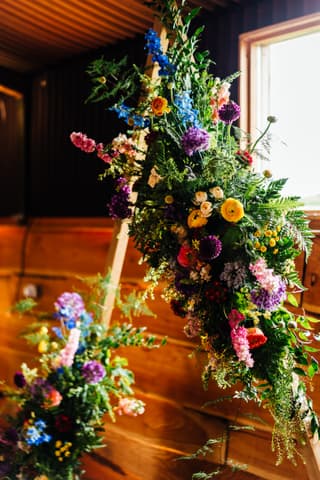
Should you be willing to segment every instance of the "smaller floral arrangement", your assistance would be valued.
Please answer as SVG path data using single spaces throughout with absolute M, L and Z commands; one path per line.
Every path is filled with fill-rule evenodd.
M 2 425 L 0 437 L 0 478 L 31 480 L 64 480 L 80 478 L 82 474 L 81 459 L 83 455 L 103 445 L 104 426 L 107 414 L 114 422 L 117 414 L 135 416 L 144 414 L 145 404 L 133 396 L 134 373 L 127 368 L 127 359 L 114 354 L 121 346 L 134 346 L 155 347 L 154 337 L 144 335 L 144 328 L 134 328 L 130 323 L 114 324 L 108 329 L 100 321 L 102 309 L 96 296 L 94 301 L 88 299 L 88 307 L 85 303 L 84 295 L 74 292 L 63 292 L 54 304 L 55 313 L 50 316 L 53 326 L 46 322 L 37 322 L 25 336 L 27 340 L 36 345 L 40 355 L 36 366 L 29 367 L 24 362 L 14 376 L 15 387 L 2 387 L 1 395 L 5 400 L 14 402 L 16 413 L 8 417 L 6 425 Z M 138 296 L 131 294 L 129 301 L 119 303 L 129 316 L 133 314 L 151 313 Z M 16 308 L 21 312 L 26 312 L 33 303 L 29 299 L 19 303 Z M 105 279 L 99 278 L 99 290 L 101 295 L 101 285 L 106 286 Z

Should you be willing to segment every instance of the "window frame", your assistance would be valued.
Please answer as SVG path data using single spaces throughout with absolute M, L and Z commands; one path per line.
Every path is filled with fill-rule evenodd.
M 241 73 L 239 85 L 239 97 L 241 108 L 240 129 L 251 134 L 253 139 L 257 121 L 256 112 L 254 106 L 254 102 L 250 101 L 251 97 L 256 97 L 259 83 L 257 79 L 258 72 L 253 68 L 259 60 L 259 51 L 261 47 L 277 42 L 319 31 L 320 27 L 320 13 L 315 13 L 295 18 L 294 19 L 274 24 L 244 33 L 239 35 L 239 69 Z M 308 216 L 314 224 L 313 226 L 320 229 L 320 210 L 308 210 Z

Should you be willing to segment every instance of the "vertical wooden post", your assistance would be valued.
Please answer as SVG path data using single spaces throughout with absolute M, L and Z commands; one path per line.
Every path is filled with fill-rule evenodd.
M 108 252 L 106 264 L 106 271 L 110 271 L 110 285 L 104 302 L 102 318 L 104 324 L 109 327 L 116 295 L 116 291 L 119 285 L 122 270 L 126 254 L 128 242 L 128 228 L 130 220 L 116 220 L 114 226 L 112 240 Z M 153 28 L 159 35 L 163 51 L 164 53 L 167 49 L 168 42 L 166 34 L 166 30 L 157 18 L 154 23 Z M 159 67 L 153 63 L 150 55 L 147 56 L 146 66 L 153 66 L 149 74 L 152 80 L 155 80 L 158 76 Z M 131 199 L 132 203 L 135 203 L 136 195 L 134 192 Z M 130 185 L 134 184 L 135 179 L 131 179 Z

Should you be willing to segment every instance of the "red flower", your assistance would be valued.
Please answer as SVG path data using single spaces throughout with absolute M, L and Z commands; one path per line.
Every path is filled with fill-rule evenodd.
M 267 338 L 259 328 L 255 327 L 252 327 L 247 329 L 247 341 L 248 339 L 250 349 L 258 348 L 259 347 L 266 343 L 267 339 Z
M 237 156 L 239 160 L 240 160 L 244 163 L 250 166 L 251 166 L 253 162 L 253 158 L 252 157 L 248 151 L 244 151 L 238 150 L 236 153 Z
M 73 422 L 71 418 L 66 415 L 63 414 L 59 414 L 55 419 L 55 426 L 56 430 L 62 433 L 70 432 L 73 428 Z
M 191 266 L 195 263 L 196 259 L 196 251 L 186 244 L 181 246 L 180 250 L 177 257 L 177 261 L 179 265 L 186 268 Z
M 214 281 L 207 289 L 205 293 L 206 296 L 208 300 L 218 303 L 222 303 L 226 301 L 228 289 L 224 286 L 218 281 Z

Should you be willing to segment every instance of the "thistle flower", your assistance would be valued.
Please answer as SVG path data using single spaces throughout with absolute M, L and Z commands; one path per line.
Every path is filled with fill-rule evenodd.
M 78 318 L 83 314 L 85 310 L 84 303 L 82 297 L 78 293 L 72 292 L 73 293 L 68 292 L 64 292 L 64 293 L 60 295 L 54 304 L 54 306 L 59 315 L 63 317 L 74 318 Z
M 15 385 L 19 388 L 23 388 L 26 384 L 27 383 L 25 377 L 22 372 L 16 372 L 14 376 L 14 381 Z

